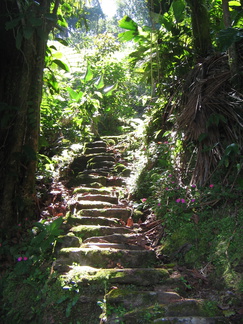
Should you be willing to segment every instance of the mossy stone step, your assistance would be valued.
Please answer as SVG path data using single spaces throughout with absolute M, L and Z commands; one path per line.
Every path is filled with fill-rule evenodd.
M 87 194 L 83 195 L 77 195 L 76 199 L 80 202 L 81 201 L 91 201 L 108 202 L 112 204 L 118 204 L 118 198 L 115 196 L 96 194 Z
M 73 226 L 78 225 L 97 225 L 110 226 L 117 227 L 115 226 L 120 226 L 119 219 L 115 218 L 96 217 L 82 216 L 74 216 L 72 215 L 68 217 L 67 222 L 68 224 Z
M 154 314 L 158 320 L 160 317 L 161 323 L 163 318 L 173 317 L 178 318 L 183 317 L 206 318 L 213 318 L 208 313 L 203 300 L 189 299 L 183 298 L 175 292 L 157 291 L 145 291 L 128 288 L 124 289 L 117 288 L 119 289 L 113 289 L 108 293 L 106 295 L 106 306 L 108 310 L 111 309 L 110 320 L 108 319 L 107 323 L 112 323 L 111 319 L 117 316 L 116 311 L 118 305 L 128 312 L 120 318 L 121 322 L 125 321 L 125 323 L 141 323 L 140 321 L 136 322 L 139 318 L 142 319 L 147 311 L 156 304 L 157 306 L 157 314 Z M 209 311 L 218 318 L 223 314 L 218 309 Z M 197 321 L 193 322 L 197 324 Z M 210 323 L 209 321 L 205 323 Z
M 126 207 L 125 208 L 121 207 L 119 208 L 113 207 L 115 208 L 106 208 L 102 209 L 102 210 L 97 208 L 87 209 L 81 210 L 78 214 L 81 216 L 100 217 L 99 216 L 110 218 L 116 218 L 121 219 L 125 221 L 130 217 L 132 213 L 131 209 Z
M 114 268 L 118 267 L 131 268 L 145 268 L 150 266 L 152 267 L 156 262 L 156 258 L 155 254 L 150 251 L 146 250 L 136 250 L 114 249 L 106 248 L 108 249 L 96 248 L 64 248 L 60 250 L 59 255 L 60 259 L 56 262 L 58 265 L 59 261 L 62 265 L 71 265 L 75 263 L 82 266 L 88 266 L 100 268 Z
M 98 236 L 102 236 L 112 234 L 115 232 L 121 234 L 125 234 L 132 233 L 132 230 L 124 227 L 113 227 L 109 226 L 91 225 L 77 225 L 79 226 L 75 226 L 70 229 L 70 232 L 74 233 L 75 236 L 80 237 L 83 239 L 86 239 L 90 237 Z
M 88 163 L 95 162 L 102 162 L 104 161 L 115 162 L 115 159 L 113 154 L 104 154 L 102 155 L 96 155 L 91 157 L 88 161 Z
M 169 277 L 168 271 L 164 269 L 138 268 L 109 269 L 99 269 L 91 267 L 74 265 L 67 274 L 61 276 L 67 281 L 70 279 L 75 278 L 75 283 L 79 286 L 90 284 L 95 284 L 96 286 L 99 282 L 102 286 L 105 280 L 110 286 L 115 284 L 124 285 L 136 285 L 136 287 L 150 287 L 155 285 L 160 284 L 166 283 Z
M 90 243 L 105 242 L 116 243 L 120 243 L 131 244 L 131 242 L 135 242 L 134 244 L 136 244 L 136 234 L 135 235 L 132 231 L 129 233 L 122 234 L 117 232 L 118 231 L 114 231 L 114 233 L 106 235 L 100 236 L 95 236 L 87 238 L 83 243 Z
M 87 167 L 88 169 L 92 169 L 93 171 L 93 169 L 112 168 L 114 166 L 115 162 L 111 161 L 99 161 L 95 162 L 89 162 L 87 163 Z
M 94 154 L 106 153 L 107 152 L 106 147 L 87 147 L 84 149 L 84 153 L 85 155 Z
M 126 180 L 125 182 L 124 178 L 120 177 L 108 177 L 106 181 L 106 186 L 118 187 L 125 186 L 126 184 Z
M 164 324 L 229 324 L 229 320 L 223 317 L 197 317 L 191 316 L 193 317 L 164 317 L 156 319 L 151 323 Z M 134 321 L 130 323 L 132 324 L 136 323 Z M 129 324 L 129 322 L 125 322 L 128 324 Z
M 95 174 L 89 173 L 91 174 L 80 172 L 77 176 L 70 178 L 71 179 L 67 182 L 66 186 L 70 188 L 71 187 L 89 186 L 98 188 L 106 186 L 107 182 L 107 175 L 101 175 Z
M 96 188 L 88 187 L 84 187 L 80 186 L 82 187 L 78 187 L 73 190 L 73 194 L 86 193 L 92 194 L 109 195 L 115 195 L 115 190 L 110 187 L 108 188 L 102 187 L 104 188 Z
M 75 208 L 77 210 L 90 209 L 99 209 L 108 208 L 114 206 L 116 206 L 115 205 L 109 202 L 103 201 L 99 201 L 83 200 L 79 200 L 81 201 L 76 201 L 70 202 L 70 208 L 71 212 L 73 212 Z
M 98 147 L 105 147 L 107 146 L 106 142 L 105 142 L 101 140 L 96 140 L 98 141 L 94 141 L 85 143 L 85 147 L 89 148 Z
M 104 186 L 106 186 L 107 178 L 106 176 L 95 174 L 90 173 L 92 174 L 79 173 L 76 177 L 76 180 L 81 182 L 79 183 L 82 184 L 88 184 L 94 182 L 98 182 Z
M 95 243 L 89 242 L 91 243 L 85 243 L 80 246 L 83 248 L 103 248 L 120 249 L 138 250 L 142 250 L 140 249 L 142 248 L 136 245 L 132 245 L 119 243 L 107 243 L 109 242 L 104 243 L 100 243 L 100 242 Z

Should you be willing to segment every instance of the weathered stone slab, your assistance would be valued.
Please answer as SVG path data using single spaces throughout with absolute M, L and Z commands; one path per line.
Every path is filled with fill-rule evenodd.
M 74 194 L 85 193 L 93 194 L 108 195 L 113 194 L 111 193 L 116 192 L 111 188 L 100 188 L 84 187 L 76 187 L 73 192 Z
M 131 250 L 109 249 L 77 248 L 65 248 L 61 249 L 59 254 L 62 261 L 64 263 L 71 265 L 75 263 L 82 266 L 88 266 L 100 268 L 114 268 L 118 267 L 131 268 L 142 268 L 146 267 L 151 266 L 156 262 L 156 258 L 155 254 L 150 251 L 144 250 Z
M 102 236 L 111 234 L 115 233 L 124 234 L 131 233 L 131 231 L 129 228 L 121 227 L 100 226 L 98 226 L 100 225 L 80 225 L 73 227 L 69 230 L 77 236 L 83 238 L 81 239 L 85 239 L 94 236 Z
M 75 208 L 77 210 L 90 209 L 99 209 L 108 208 L 112 206 L 113 206 L 113 204 L 108 202 L 102 201 L 94 201 L 86 200 L 82 200 L 80 201 L 76 201 L 70 202 L 70 208 L 71 212 L 73 212 Z
M 115 218 L 96 217 L 82 216 L 70 216 L 68 219 L 67 223 L 74 226 L 77 225 L 98 225 L 111 226 L 115 227 L 116 226 L 120 226 L 119 219 Z
M 108 202 L 112 204 L 118 204 L 118 198 L 115 196 L 96 194 L 86 194 L 84 195 L 77 195 L 76 199 L 80 202 L 81 201 L 87 200 L 90 201 Z
M 96 208 L 88 209 L 87 209 L 80 211 L 80 215 L 84 216 L 97 217 L 99 216 L 117 218 L 121 219 L 126 220 L 130 217 L 132 212 L 130 208 L 117 208 L 113 207 L 115 208 L 106 208 L 102 210 Z

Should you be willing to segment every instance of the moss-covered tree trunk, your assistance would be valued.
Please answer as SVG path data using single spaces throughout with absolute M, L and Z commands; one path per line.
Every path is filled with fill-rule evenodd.
M 196 55 L 196 60 L 199 60 L 208 56 L 212 51 L 212 43 L 210 33 L 210 23 L 206 4 L 206 0 L 186 0 L 191 10 L 192 29 L 193 35 L 195 55 Z
M 35 216 L 35 199 L 34 190 L 36 165 L 37 161 L 36 156 L 38 146 L 39 122 L 43 74 L 47 38 L 53 22 L 50 18 L 51 1 L 47 0 L 38 1 L 2 0 L 0 4 L 0 48 L 0 162 L 0 227 L 6 232 L 11 226 L 20 222 L 23 218 Z M 60 1 L 55 1 L 53 14 L 53 19 Z

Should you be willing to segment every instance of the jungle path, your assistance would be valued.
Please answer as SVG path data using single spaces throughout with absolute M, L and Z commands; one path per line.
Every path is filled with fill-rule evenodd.
M 53 270 L 62 284 L 63 289 L 69 292 L 69 297 L 60 302 L 59 308 L 63 309 L 52 323 L 62 323 L 66 316 L 65 322 L 74 324 L 123 323 L 128 324 L 145 323 L 160 323 L 211 324 L 228 323 L 218 311 L 210 312 L 207 307 L 207 301 L 185 297 L 185 287 L 180 279 L 180 274 L 173 270 L 173 265 L 163 264 L 156 254 L 155 246 L 158 242 L 162 224 L 158 221 L 147 221 L 135 223 L 133 216 L 133 207 L 129 204 L 125 179 L 130 173 L 119 149 L 123 148 L 116 139 L 112 140 L 116 142 L 111 149 L 104 138 L 86 144 L 83 154 L 76 158 L 71 165 L 71 175 L 66 184 L 68 188 L 73 189 L 73 195 L 68 207 L 69 211 L 65 219 L 64 229 L 65 233 L 57 247 L 57 258 L 53 265 Z

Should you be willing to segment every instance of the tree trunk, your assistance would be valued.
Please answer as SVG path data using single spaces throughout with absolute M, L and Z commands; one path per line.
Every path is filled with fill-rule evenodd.
M 192 28 L 194 43 L 194 49 L 197 62 L 206 57 L 212 53 L 212 45 L 210 33 L 210 23 L 207 9 L 205 0 L 186 0 L 191 10 Z
M 14 1 L 6 0 L 1 0 L 0 5 L 1 18 L 0 25 L 1 46 L 0 57 L 0 68 L 1 72 L 0 79 L 0 141 L 0 225 L 2 229 L 7 230 L 12 226 L 21 222 L 23 218 L 29 217 L 31 218 L 35 217 L 34 208 L 34 192 L 36 164 L 37 162 L 36 156 L 38 145 L 40 106 L 42 89 L 43 72 L 45 59 L 45 53 L 48 35 L 51 27 L 45 17 L 46 14 L 50 14 L 50 1 L 44 0 L 37 2 L 25 3 L 19 0 Z M 59 1 L 56 1 L 55 11 L 57 8 Z
M 239 57 L 237 49 L 237 44 L 233 43 L 228 50 L 229 62 L 229 64 L 231 72 L 232 80 L 232 84 L 237 90 L 242 91 L 242 87 L 243 83 L 242 77 L 239 72 L 240 72 L 242 68 L 241 66 Z M 228 0 L 222 0 L 223 15 L 225 28 L 227 28 L 231 27 L 231 23 L 232 24 L 230 15 L 229 6 Z

